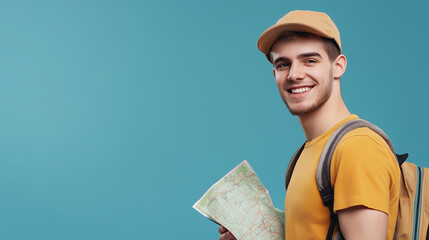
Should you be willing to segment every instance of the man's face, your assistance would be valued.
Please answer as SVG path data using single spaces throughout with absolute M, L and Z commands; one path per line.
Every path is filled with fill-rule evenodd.
M 316 38 L 299 38 L 295 40 L 280 40 L 275 43 L 271 52 L 272 60 L 274 67 L 273 71 L 280 95 L 290 111 L 294 115 L 305 115 L 313 112 L 319 109 L 328 100 L 331 95 L 334 77 L 333 76 L 333 63 L 330 61 L 321 39 Z

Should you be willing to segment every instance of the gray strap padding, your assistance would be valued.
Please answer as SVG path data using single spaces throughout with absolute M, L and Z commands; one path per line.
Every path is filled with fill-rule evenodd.
M 334 237 L 334 240 L 344 240 L 344 238 L 340 231 L 337 231 L 337 232 Z
M 304 143 L 295 153 L 289 163 L 286 171 L 286 175 L 285 182 L 286 190 L 287 190 L 290 180 L 297 161 L 305 146 L 305 141 Z
M 393 146 L 385 133 L 381 129 L 374 125 L 362 119 L 355 119 L 347 122 L 340 126 L 331 136 L 323 149 L 316 174 L 316 179 L 319 191 L 322 195 L 322 199 L 325 203 L 333 199 L 333 190 L 331 184 L 331 161 L 336 147 L 339 142 L 344 135 L 353 130 L 362 127 L 366 127 L 372 130 L 382 137 L 385 140 L 392 152 L 396 159 L 396 155 Z

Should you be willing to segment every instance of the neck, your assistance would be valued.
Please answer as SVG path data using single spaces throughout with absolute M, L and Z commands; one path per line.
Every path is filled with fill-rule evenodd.
M 340 93 L 339 88 L 334 88 L 331 97 L 320 108 L 313 112 L 303 115 L 298 116 L 305 135 L 307 140 L 310 141 L 321 135 L 327 131 L 339 122 L 351 115 L 347 108 L 342 98 Z

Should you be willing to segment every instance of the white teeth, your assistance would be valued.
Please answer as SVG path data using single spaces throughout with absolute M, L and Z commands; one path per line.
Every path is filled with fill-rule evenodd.
M 310 90 L 310 87 L 302 87 L 304 88 L 291 89 L 291 92 L 294 93 L 299 93 L 306 92 Z

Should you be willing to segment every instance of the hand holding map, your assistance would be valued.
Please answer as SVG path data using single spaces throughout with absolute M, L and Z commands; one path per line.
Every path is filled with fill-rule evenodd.
M 238 240 L 251 239 L 263 240 L 268 239 L 277 240 L 284 239 L 284 212 L 274 208 L 269 194 L 258 178 L 248 162 L 245 160 L 232 170 L 224 177 L 214 184 L 193 206 L 200 213 L 215 222 L 226 227 Z

